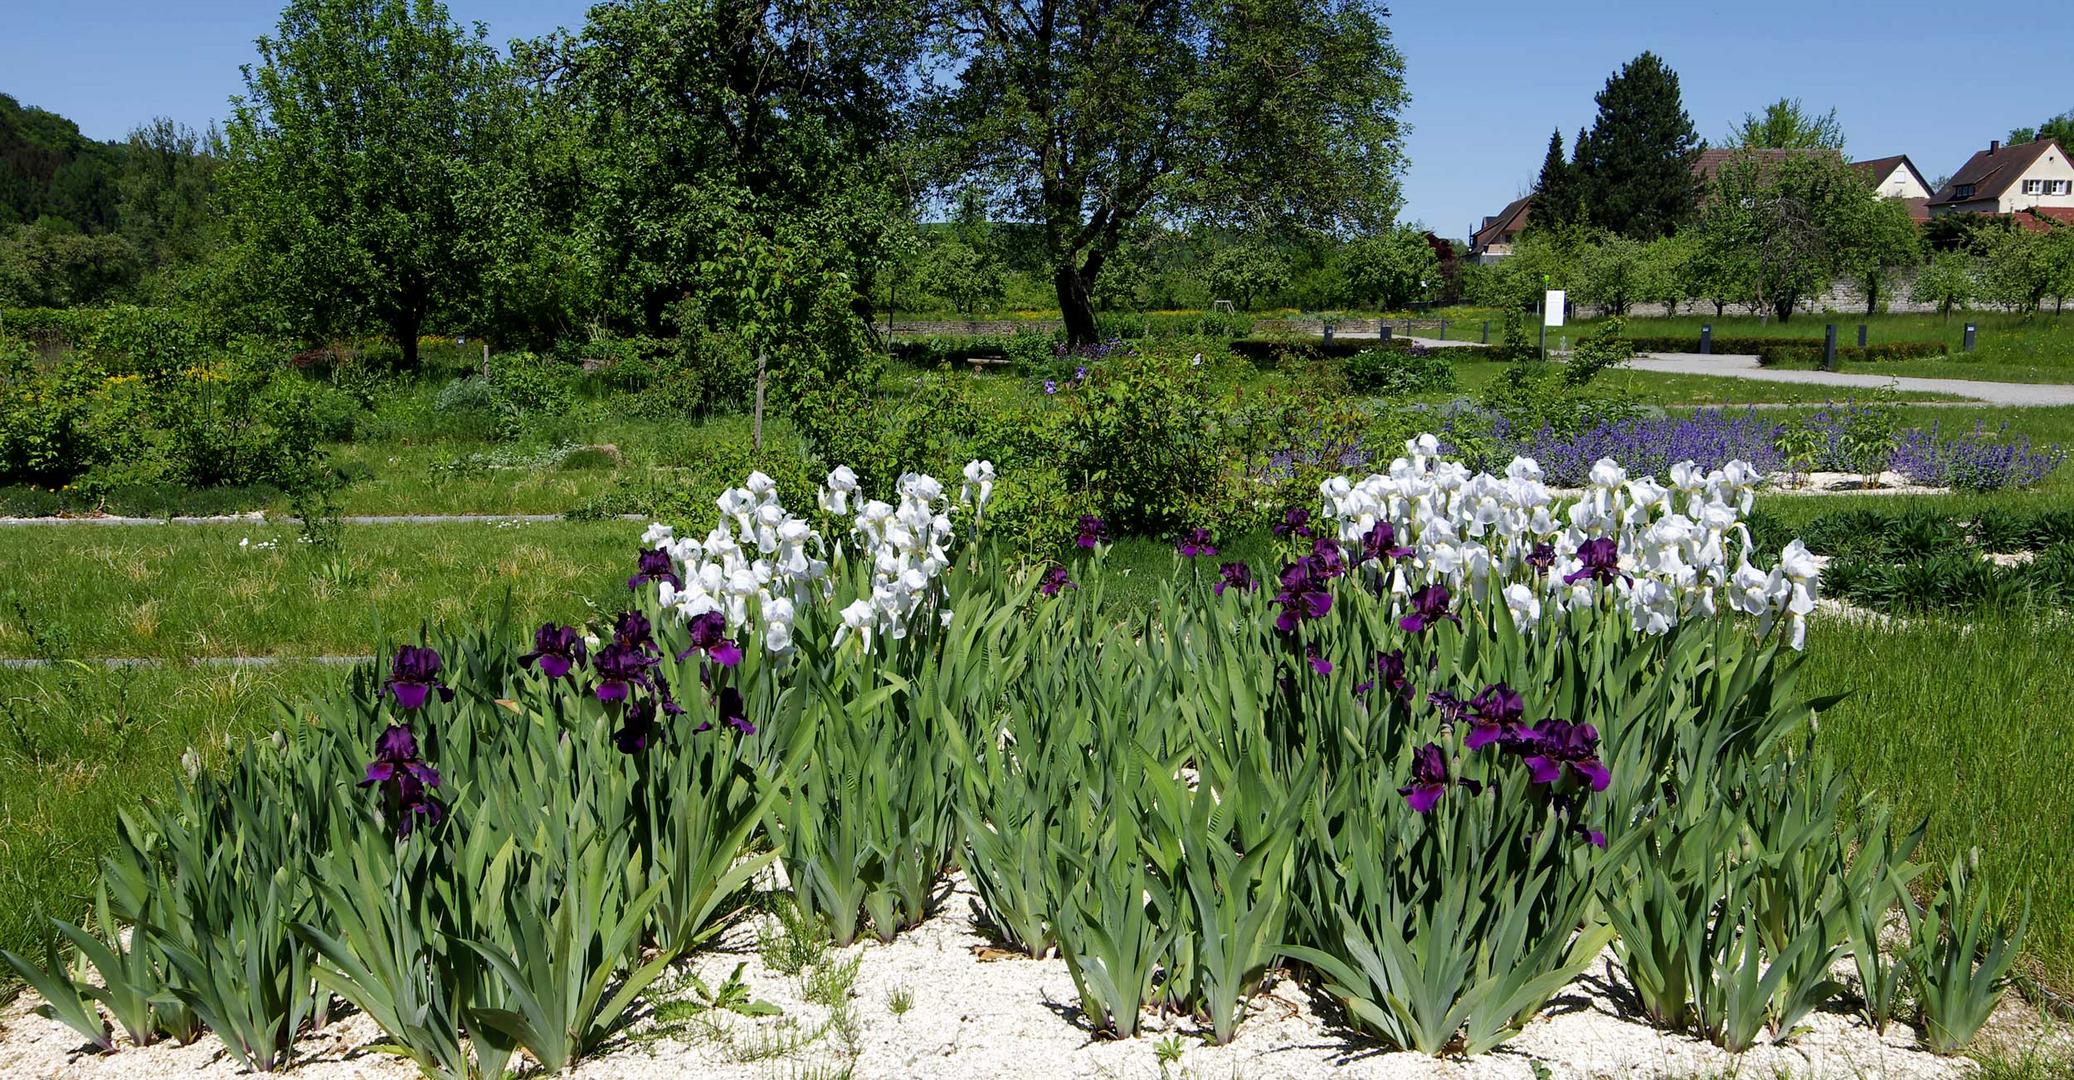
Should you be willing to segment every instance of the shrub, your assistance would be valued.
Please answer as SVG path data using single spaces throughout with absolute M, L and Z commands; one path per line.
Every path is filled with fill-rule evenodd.
M 1347 380 L 1353 389 L 1365 393 L 1400 397 L 1453 391 L 1457 386 L 1454 367 L 1439 351 L 1414 346 L 1403 350 L 1378 348 L 1366 349 L 1347 360 L 1345 366 Z

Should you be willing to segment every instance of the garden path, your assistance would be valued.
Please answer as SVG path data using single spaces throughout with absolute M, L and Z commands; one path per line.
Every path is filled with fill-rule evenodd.
M 1897 390 L 1954 394 L 1996 406 L 2074 406 L 2074 385 L 2011 383 L 1987 381 L 1891 376 L 1763 367 L 1754 355 L 1706 355 L 1690 353 L 1653 353 L 1637 357 L 1625 365 L 1631 369 L 1670 374 L 1720 376 L 1778 382 L 1874 389 L 1889 387 Z

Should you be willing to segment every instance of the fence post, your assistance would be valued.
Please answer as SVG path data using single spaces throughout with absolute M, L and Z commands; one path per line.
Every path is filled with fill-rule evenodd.
M 1837 367 L 1837 329 L 1834 323 L 1825 325 L 1824 365 L 1825 370 L 1835 371 Z
M 1977 329 L 1976 324 L 1968 322 L 1964 328 L 1963 351 L 1969 353 L 1975 350 Z
M 1863 349 L 1867 347 L 1868 333 L 1867 324 L 1863 323 L 1858 325 L 1857 338 L 1858 348 Z
M 1488 319 L 1482 321 L 1481 344 L 1488 345 L 1490 324 Z
M 1439 325 L 1439 339 L 1443 341 L 1447 340 L 1447 319 L 1441 318 Z
M 1703 324 L 1701 331 L 1699 351 L 1703 355 L 1711 355 L 1711 335 L 1712 331 L 1711 324 Z

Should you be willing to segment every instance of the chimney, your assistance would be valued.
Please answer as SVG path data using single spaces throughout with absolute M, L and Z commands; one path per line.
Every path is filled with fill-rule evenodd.
M 1991 140 L 1988 151 L 1989 155 L 1993 155 L 1999 151 L 2001 144 L 1999 140 Z

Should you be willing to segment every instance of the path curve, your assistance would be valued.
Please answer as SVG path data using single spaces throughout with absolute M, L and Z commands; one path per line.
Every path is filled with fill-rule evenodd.
M 2074 385 L 2014 383 L 1971 380 L 1892 376 L 1764 367 L 1754 355 L 1707 355 L 1692 353 L 1652 353 L 1627 361 L 1626 368 L 1669 374 L 1719 376 L 1785 383 L 1809 384 L 1870 390 L 1887 387 L 1906 392 L 1942 393 L 1967 397 L 1992 406 L 2074 406 Z

